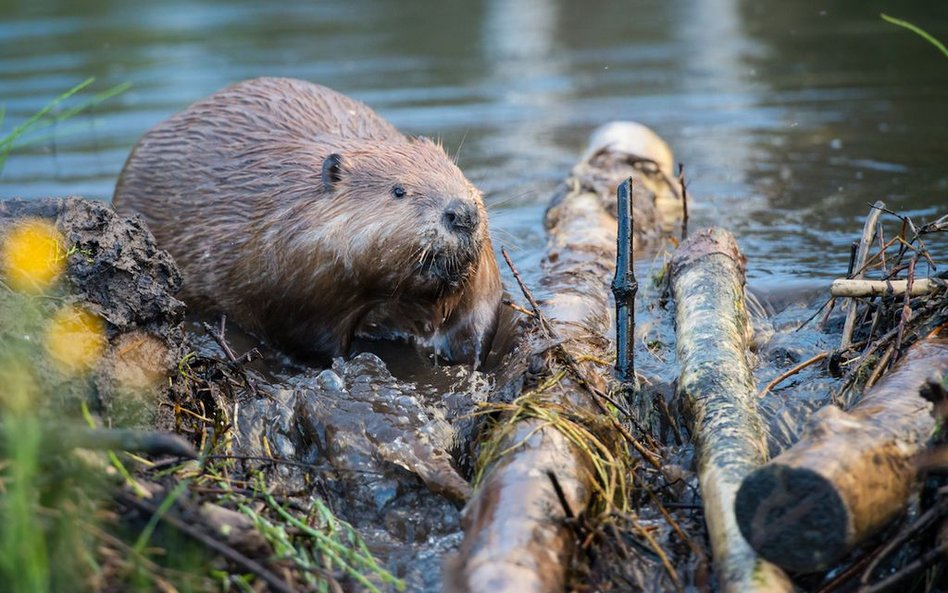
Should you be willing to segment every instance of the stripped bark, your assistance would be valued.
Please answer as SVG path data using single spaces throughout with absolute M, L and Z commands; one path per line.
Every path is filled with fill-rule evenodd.
M 836 297 L 865 297 L 889 295 L 890 296 L 903 295 L 908 287 L 908 280 L 893 280 L 889 281 L 873 280 L 837 279 L 831 284 L 831 296 Z M 937 290 L 940 286 L 944 286 L 944 282 L 939 279 L 931 280 L 926 278 L 914 279 L 910 293 L 912 297 L 921 296 Z
M 940 382 L 948 373 L 948 329 L 942 328 L 941 335 L 934 334 L 914 344 L 897 365 L 848 412 L 831 405 L 814 415 L 798 443 L 746 478 L 738 494 L 737 513 L 742 532 L 760 554 L 785 568 L 796 571 L 812 571 L 828 567 L 903 511 L 914 488 L 916 471 L 915 456 L 923 450 L 936 427 L 931 404 L 919 395 L 933 377 Z
M 734 498 L 741 480 L 767 458 L 765 425 L 758 412 L 754 381 L 747 357 L 749 327 L 744 301 L 744 260 L 731 234 L 715 228 L 696 233 L 678 249 L 671 263 L 671 280 L 676 306 L 677 349 L 681 367 L 679 391 L 687 405 L 698 456 L 698 474 L 715 567 L 721 592 L 792 592 L 792 585 L 780 569 L 758 557 L 740 534 L 734 514 Z
M 651 155 L 627 155 L 615 147 L 628 146 L 623 139 L 607 134 L 600 137 L 552 204 L 547 213 L 548 245 L 539 290 L 550 297 L 541 300 L 542 320 L 535 317 L 501 375 L 500 384 L 523 383 L 526 376 L 534 387 L 564 369 L 569 369 L 563 378 L 538 394 L 542 404 L 579 420 L 601 415 L 602 404 L 593 393 L 607 393 L 613 378 L 603 374 L 590 358 L 608 358 L 612 347 L 607 338 L 612 322 L 608 291 L 616 255 L 616 218 L 609 212 L 615 186 L 600 182 L 606 178 L 644 178 L 641 163 Z M 553 424 L 537 417 L 526 417 L 512 423 L 499 419 L 491 437 L 499 439 L 495 449 L 504 453 L 491 461 L 464 512 L 465 536 L 458 557 L 447 568 L 446 587 L 449 591 L 531 593 L 563 591 L 569 562 L 575 542 L 565 518 L 583 513 L 594 499 L 597 486 L 590 456 Z M 613 450 L 618 449 L 616 431 L 598 431 Z M 577 170 L 598 182 L 592 186 L 578 176 Z M 591 161 L 608 164 L 608 169 L 596 170 Z M 559 496 L 549 474 L 553 474 L 562 492 Z

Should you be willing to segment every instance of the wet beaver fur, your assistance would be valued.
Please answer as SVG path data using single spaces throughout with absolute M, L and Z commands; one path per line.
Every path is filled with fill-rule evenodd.
M 411 336 L 453 362 L 476 363 L 485 355 L 494 332 L 502 291 L 481 195 L 439 145 L 424 137 L 406 137 L 364 104 L 322 86 L 294 79 L 260 78 L 235 84 L 199 101 L 150 130 L 133 149 L 117 183 L 112 203 L 120 213 L 140 213 L 161 245 L 173 255 L 184 275 L 184 300 L 203 309 L 223 312 L 244 328 L 295 353 L 348 356 L 353 335 L 378 337 Z

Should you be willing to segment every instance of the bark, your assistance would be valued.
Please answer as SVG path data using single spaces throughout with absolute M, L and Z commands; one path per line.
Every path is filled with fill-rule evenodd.
M 738 494 L 737 513 L 742 532 L 760 554 L 792 571 L 813 571 L 829 567 L 850 550 L 902 512 L 915 485 L 916 455 L 924 449 L 936 426 L 932 404 L 919 395 L 931 379 L 942 380 L 948 372 L 948 330 L 931 335 L 912 346 L 898 364 L 848 412 L 831 405 L 814 415 L 800 439 L 795 445 L 746 478 Z
M 759 558 L 741 536 L 734 514 L 734 498 L 741 480 L 767 458 L 765 425 L 758 413 L 754 382 L 747 356 L 749 328 L 744 301 L 744 260 L 732 236 L 724 230 L 710 229 L 695 234 L 679 248 L 671 262 L 671 280 L 676 306 L 677 349 L 681 367 L 679 390 L 686 404 L 697 452 L 698 474 L 715 567 L 721 592 L 780 592 L 792 590 L 792 585 L 780 569 Z
M 465 536 L 458 556 L 447 568 L 447 591 L 531 593 L 563 591 L 566 581 L 566 572 L 574 545 L 574 535 L 564 519 L 584 512 L 595 497 L 596 477 L 587 454 L 555 426 L 534 416 L 510 424 L 501 417 L 491 438 L 500 438 L 496 450 L 505 452 L 491 462 L 464 512 Z M 572 367 L 561 380 L 542 394 L 541 404 L 576 418 L 590 418 L 601 414 L 601 405 L 590 390 L 606 392 L 612 378 L 592 362 L 581 362 L 585 355 L 608 358 L 612 347 L 607 337 L 613 320 L 608 294 L 616 256 L 616 221 L 610 210 L 615 206 L 614 183 L 608 191 L 579 179 L 577 170 L 598 180 L 624 175 L 639 178 L 644 174 L 608 146 L 621 143 L 607 136 L 590 154 L 607 168 L 593 174 L 594 165 L 584 159 L 564 187 L 569 188 L 555 196 L 547 213 L 548 242 L 538 293 L 549 297 L 540 300 L 540 309 L 548 325 L 533 319 L 498 382 L 502 385 L 521 382 L 529 375 L 531 384 L 539 384 L 562 369 Z M 609 430 L 604 438 L 614 451 L 618 446 L 616 432 Z M 562 499 L 557 494 L 550 473 L 562 489 Z

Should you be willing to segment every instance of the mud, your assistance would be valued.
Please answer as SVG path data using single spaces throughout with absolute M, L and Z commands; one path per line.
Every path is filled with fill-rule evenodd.
M 159 422 L 159 399 L 165 392 L 167 380 L 184 350 L 184 335 L 180 326 L 185 305 L 174 297 L 182 281 L 175 265 L 167 253 L 157 248 L 154 239 L 139 220 L 120 217 L 107 205 L 78 198 L 63 198 L 34 201 L 0 201 L 0 233 L 10 228 L 12 221 L 29 217 L 52 221 L 63 238 L 66 264 L 62 279 L 47 295 L 25 299 L 8 290 L 0 291 L 6 309 L 0 329 L 4 344 L 41 342 L 45 318 L 65 306 L 81 307 L 103 320 L 107 347 L 89 375 L 81 378 L 58 372 L 39 354 L 32 358 L 43 370 L 38 375 L 56 397 L 48 404 L 66 402 L 74 413 L 79 402 L 84 400 L 102 416 L 105 424 L 151 427 Z M 27 327 L 16 328 L 15 322 L 30 317 Z
M 0 339 L 35 357 L 35 371 L 50 399 L 45 403 L 47 416 L 78 422 L 80 402 L 87 402 L 100 426 L 121 425 L 178 432 L 221 461 L 232 479 L 249 486 L 261 478 L 268 491 L 305 510 L 318 498 L 357 530 L 375 556 L 412 591 L 439 591 L 442 585 L 442 559 L 456 552 L 461 544 L 461 508 L 469 498 L 483 402 L 509 402 L 538 369 L 504 360 L 503 347 L 493 354 L 487 372 L 472 372 L 461 366 L 439 366 L 417 350 L 397 343 L 360 343 L 368 351 L 349 360 L 336 359 L 329 368 L 311 368 L 269 349 L 232 326 L 221 336 L 219 320 L 185 319 L 185 307 L 175 296 L 181 281 L 174 264 L 139 221 L 118 216 L 105 204 L 74 198 L 0 202 L 0 235 L 17 218 L 38 217 L 53 221 L 64 237 L 65 277 L 49 295 L 26 298 L 4 287 L 0 292 Z M 661 471 L 647 474 L 645 488 L 661 497 L 694 542 L 702 540 L 703 526 L 693 466 L 693 450 L 674 394 L 678 365 L 672 319 L 660 259 L 636 263 L 641 289 L 637 303 L 636 368 L 644 379 L 642 392 L 655 409 L 647 428 L 663 446 Z M 759 292 L 751 309 L 757 388 L 817 352 L 834 349 L 842 322 L 839 314 L 809 320 L 823 301 L 814 286 L 788 292 Z M 640 510 L 635 522 L 625 526 L 619 518 L 613 537 L 599 538 L 588 558 L 577 560 L 574 584 L 623 582 L 642 589 L 660 583 L 664 569 L 656 558 L 635 552 L 643 525 L 673 554 L 685 583 L 701 588 L 708 571 L 700 551 L 679 540 L 652 505 L 651 495 L 638 492 L 631 496 Z M 43 334 L 38 323 L 64 304 L 83 306 L 103 320 L 107 345 L 96 365 L 84 377 L 65 376 L 50 366 L 36 346 Z M 839 379 L 815 364 L 766 393 L 761 401 L 772 455 L 792 443 L 811 412 L 828 403 Z M 505 307 L 501 344 L 515 344 L 524 319 Z M 213 497 L 205 528 L 213 530 L 226 510 Z M 541 353 L 552 345 L 536 339 L 519 347 Z M 564 291 L 541 284 L 535 288 L 542 299 Z M 596 326 L 608 335 L 607 320 L 596 320 Z M 638 567 L 616 574 L 617 565 Z M 348 580 L 345 590 L 361 590 Z M 513 352 L 511 359 L 530 360 Z

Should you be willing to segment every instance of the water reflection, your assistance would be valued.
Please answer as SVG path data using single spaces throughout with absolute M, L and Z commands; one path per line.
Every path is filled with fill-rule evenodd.
M 211 0 L 132 3 L 109 0 L 39 3 L 4 1 L 4 20 L 0 24 L 0 101 L 8 108 L 5 129 L 27 117 L 52 97 L 88 76 L 98 76 L 100 88 L 130 80 L 134 90 L 71 122 L 61 123 L 9 161 L 0 180 L 3 197 L 81 194 L 107 200 L 130 145 L 150 126 L 193 100 L 236 80 L 259 75 L 295 76 L 320 82 L 365 100 L 406 131 L 441 137 L 489 197 L 498 243 L 514 246 L 517 260 L 529 272 L 540 252 L 542 202 L 576 157 L 589 130 L 608 119 L 639 119 L 665 135 L 689 169 L 697 224 L 722 223 L 736 231 L 749 258 L 752 277 L 770 282 L 836 275 L 844 268 L 850 242 L 869 203 L 878 198 L 927 218 L 947 210 L 948 69 L 941 55 L 911 34 L 881 22 L 877 13 L 888 9 L 948 40 L 948 4 L 917 1 L 887 7 L 878 1 L 844 0 L 824 4 L 742 0 L 652 1 L 622 4 L 600 0 L 498 0 L 394 3 L 374 0 L 268 3 Z

